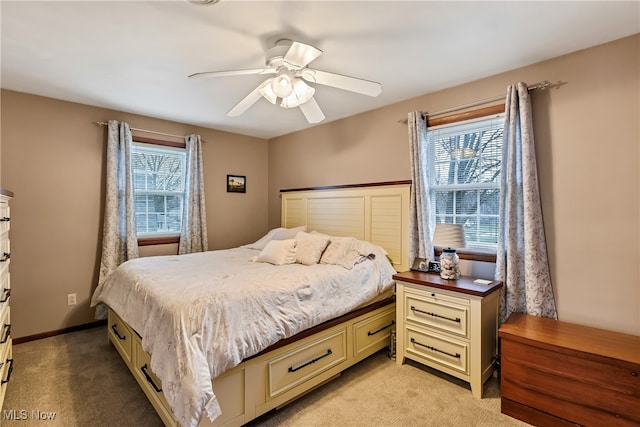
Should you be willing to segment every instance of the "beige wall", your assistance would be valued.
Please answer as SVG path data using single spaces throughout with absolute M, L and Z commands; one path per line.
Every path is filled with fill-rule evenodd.
M 277 226 L 280 219 L 279 190 L 287 188 L 400 180 L 410 179 L 407 128 L 397 122 L 413 110 L 435 111 L 492 97 L 505 92 L 508 85 L 520 81 L 532 84 L 543 80 L 566 82 L 560 88 L 533 93 L 535 135 L 544 219 L 546 229 L 551 271 L 560 319 L 573 322 L 640 335 L 640 150 L 640 34 L 630 37 L 457 87 L 419 97 L 384 108 L 274 139 L 269 142 L 269 226 Z
M 126 121 L 133 127 L 181 135 L 198 132 L 204 140 L 203 155 L 209 247 L 213 249 L 232 247 L 257 239 L 267 229 L 267 141 L 259 139 L 83 105 L 3 90 L 1 99 L 2 185 L 13 192 L 11 230 L 12 336 L 16 338 L 53 331 L 94 321 L 89 301 L 96 284 L 100 253 L 102 204 L 104 183 L 104 150 L 106 143 L 106 129 L 93 123 L 113 119 Z M 226 193 L 226 174 L 247 175 L 247 194 Z M 140 248 L 142 255 L 176 253 L 177 245 Z M 77 306 L 67 306 L 68 293 L 77 293 Z
M 140 116 L 3 90 L 1 94 L 1 185 L 16 194 L 12 204 L 12 334 L 14 339 L 91 322 L 93 312 L 87 306 L 97 278 L 100 249 L 105 130 L 92 122 L 113 119 L 125 120 L 135 127 L 176 134 L 200 133 L 205 141 L 204 158 L 210 250 L 235 246 L 258 238 L 269 228 L 280 224 L 279 189 L 288 188 L 410 179 L 406 126 L 397 123 L 411 110 L 435 111 L 504 93 L 507 85 L 520 81 L 534 83 L 543 80 L 567 82 L 561 88 L 533 94 L 535 129 L 544 218 L 547 231 L 552 278 L 561 319 L 640 335 L 640 123 L 640 35 L 625 39 L 386 107 L 269 141 Z M 226 194 L 226 173 L 247 175 L 247 194 Z M 175 245 L 142 248 L 141 255 L 175 253 Z M 66 294 L 77 293 L 78 305 L 67 307 Z

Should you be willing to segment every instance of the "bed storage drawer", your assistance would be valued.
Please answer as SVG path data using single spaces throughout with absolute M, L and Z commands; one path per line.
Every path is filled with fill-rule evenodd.
M 172 426 L 176 425 L 176 421 L 162 392 L 162 386 L 161 382 L 153 372 L 150 367 L 150 356 L 143 350 L 140 342 L 136 340 L 133 345 L 134 357 L 133 361 L 135 369 L 134 374 L 139 383 L 166 426 Z
M 123 358 L 128 363 L 130 363 L 132 359 L 133 334 L 130 328 L 110 309 L 108 312 L 108 334 L 110 339 Z
M 354 336 L 355 342 L 354 351 L 356 356 L 368 352 L 376 352 L 380 347 L 380 345 L 385 346 L 389 345 L 390 333 L 395 327 L 395 306 L 390 309 L 377 315 L 354 324 Z
M 268 395 L 271 399 L 312 378 L 321 372 L 330 369 L 346 360 L 346 329 L 341 329 L 332 333 L 323 335 L 318 339 L 287 352 L 267 362 L 268 388 Z

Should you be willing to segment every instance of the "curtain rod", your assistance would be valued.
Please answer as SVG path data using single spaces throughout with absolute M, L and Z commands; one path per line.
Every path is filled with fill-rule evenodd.
M 494 102 L 498 101 L 505 98 L 506 94 L 502 95 L 497 95 L 493 97 L 480 100 L 466 104 L 457 106 L 442 110 L 432 113 L 424 113 L 424 115 L 428 117 L 432 117 L 444 114 L 469 108 Z M 546 80 L 541 82 L 528 86 L 528 91 L 537 90 L 544 90 L 551 87 L 556 87 L 564 84 L 560 82 L 552 83 Z M 407 124 L 408 119 L 405 118 L 398 121 L 398 123 Z
M 166 133 L 149 130 L 131 127 L 130 128 L 131 130 L 141 132 L 148 133 L 165 136 L 184 139 L 186 137 L 183 135 L 177 135 Z M 101 126 L 107 126 L 109 122 L 98 121 L 94 123 Z

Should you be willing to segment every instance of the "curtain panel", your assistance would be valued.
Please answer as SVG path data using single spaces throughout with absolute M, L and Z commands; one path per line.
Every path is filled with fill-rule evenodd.
M 434 253 L 432 241 L 432 231 L 434 227 L 434 220 L 431 212 L 429 181 L 429 167 L 427 153 L 427 120 L 422 112 L 415 111 L 408 113 L 408 126 L 410 159 L 412 183 L 410 197 L 409 250 L 409 262 L 411 266 L 416 257 L 423 258 L 429 261 L 434 259 Z
M 102 252 L 98 283 L 101 284 L 117 266 L 126 261 L 138 257 L 138 247 L 135 223 L 134 194 L 131 161 L 132 134 L 128 123 L 111 120 L 108 123 L 107 151 L 106 156 L 106 180 L 103 231 Z M 107 311 L 105 305 L 99 304 L 96 309 L 95 317 L 99 319 L 106 318 Z
M 204 187 L 202 157 L 202 144 L 200 135 L 189 135 L 185 137 L 186 151 L 186 171 L 185 194 L 183 205 L 183 212 L 182 223 L 178 253 L 183 254 L 198 252 L 203 252 L 208 250 Z
M 500 323 L 504 322 L 512 312 L 522 312 L 542 317 L 557 318 L 556 306 L 550 276 L 538 181 L 532 119 L 531 101 L 526 83 L 521 82 L 516 85 L 509 86 L 506 99 L 502 165 L 500 215 L 495 279 L 503 281 L 502 298 L 500 306 Z

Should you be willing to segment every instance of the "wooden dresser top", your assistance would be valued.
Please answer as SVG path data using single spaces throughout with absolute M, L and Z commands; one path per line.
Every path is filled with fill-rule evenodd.
M 393 276 L 394 279 L 424 286 L 428 286 L 455 292 L 482 297 L 486 296 L 500 289 L 504 285 L 499 281 L 492 281 L 487 284 L 476 283 L 472 277 L 463 276 L 456 280 L 450 280 L 442 279 L 438 273 L 430 273 L 415 271 L 405 271 L 407 272 L 398 273 Z
M 568 349 L 585 353 L 599 355 L 640 365 L 640 336 L 632 335 L 545 318 L 530 315 L 522 313 L 513 313 L 499 329 L 499 336 L 528 344 L 551 349 Z

